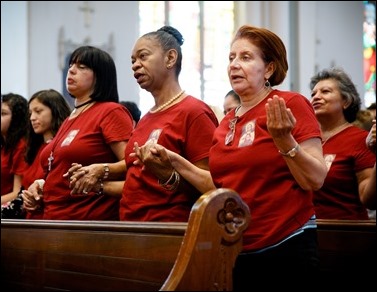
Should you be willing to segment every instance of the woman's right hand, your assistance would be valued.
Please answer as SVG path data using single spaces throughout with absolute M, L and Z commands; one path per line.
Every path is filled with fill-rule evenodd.
M 166 181 L 170 177 L 172 172 L 174 169 L 168 154 L 168 150 L 164 147 L 156 143 L 147 143 L 140 147 L 136 141 L 134 144 L 134 152 L 129 155 L 135 158 L 134 165 L 138 165 L 142 166 L 143 170 L 147 169 L 155 175 L 159 180 Z
M 23 208 L 28 211 L 31 212 L 41 208 L 42 207 L 43 199 L 42 201 L 43 195 L 43 191 L 39 182 L 35 181 L 34 183 L 29 186 L 28 190 L 23 190 L 22 192 L 23 204 Z

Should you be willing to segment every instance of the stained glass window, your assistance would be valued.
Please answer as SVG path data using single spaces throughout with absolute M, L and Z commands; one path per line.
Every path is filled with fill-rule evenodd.
M 371 103 L 376 102 L 376 6 L 375 1 L 364 1 L 364 12 L 363 35 L 364 57 L 364 82 L 365 90 L 364 103 L 367 108 Z

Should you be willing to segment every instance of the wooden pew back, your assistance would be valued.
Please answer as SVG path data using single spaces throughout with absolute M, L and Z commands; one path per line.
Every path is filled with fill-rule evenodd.
M 337 220 L 317 219 L 321 278 L 327 285 L 331 284 L 339 289 L 342 287 L 349 289 L 353 283 L 359 287 L 364 286 L 368 287 L 368 281 L 377 274 L 376 255 L 376 220 Z
M 76 221 L 18 220 L 1 220 L 1 287 L 18 291 L 55 291 L 59 290 L 104 291 L 155 291 L 160 290 L 173 291 L 177 290 L 186 291 L 200 290 L 204 291 L 219 290 L 228 291 L 232 290 L 232 269 L 236 258 L 242 247 L 242 234 L 250 219 L 249 209 L 235 192 L 225 189 L 217 189 L 202 196 L 193 207 L 188 223 Z

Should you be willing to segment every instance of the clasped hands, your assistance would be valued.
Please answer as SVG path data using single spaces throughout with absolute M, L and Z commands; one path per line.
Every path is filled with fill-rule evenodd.
M 100 164 L 92 164 L 92 165 L 83 167 L 81 164 L 76 163 L 72 163 L 71 168 L 62 176 L 69 179 L 69 186 L 72 190 L 70 195 L 88 195 L 90 191 L 98 192 L 100 190 L 100 186 L 99 181 L 102 174 L 103 166 Z M 37 180 L 30 185 L 28 189 L 22 191 L 23 204 L 23 208 L 28 211 L 32 212 L 41 208 L 43 203 L 43 187 L 41 184 L 41 180 Z
M 168 180 L 174 170 L 171 162 L 169 156 L 169 150 L 162 146 L 156 143 L 152 142 L 146 142 L 143 146 L 139 146 L 137 142 L 134 143 L 133 153 L 130 153 L 130 157 L 136 158 L 133 164 L 141 166 L 143 170 L 147 170 L 154 174 L 160 181 L 164 181 Z
M 91 191 L 98 192 L 100 188 L 100 179 L 102 176 L 103 168 L 102 164 L 92 164 L 88 166 L 84 166 L 80 164 L 76 163 L 72 163 L 71 167 L 69 169 L 63 176 L 65 178 L 69 180 L 69 187 L 72 189 L 70 195 L 88 195 Z
M 22 194 L 21 195 L 23 199 L 23 208 L 27 211 L 32 212 L 38 210 L 42 208 L 43 200 L 43 187 L 41 183 L 39 182 L 42 180 L 35 180 L 29 187 L 27 190 L 22 190 Z

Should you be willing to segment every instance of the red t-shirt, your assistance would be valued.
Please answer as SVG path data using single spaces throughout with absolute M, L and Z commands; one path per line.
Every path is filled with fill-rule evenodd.
M 5 195 L 13 191 L 14 175 L 21 175 L 22 177 L 24 171 L 27 166 L 25 159 L 25 150 L 26 144 L 25 139 L 21 139 L 16 146 L 15 149 L 8 151 L 6 154 L 3 146 L 1 149 L 1 195 Z
M 119 220 L 119 198 L 108 196 L 98 196 L 90 192 L 88 196 L 74 195 L 70 195 L 69 180 L 62 175 L 67 172 L 73 162 L 79 163 L 83 165 L 89 165 L 95 163 L 110 163 L 117 162 L 118 158 L 114 154 L 109 145 L 111 142 L 122 141 L 128 141 L 133 129 L 132 117 L 125 107 L 117 103 L 111 102 L 98 102 L 75 118 L 71 119 L 68 118 L 64 121 L 54 139 L 44 149 L 41 154 L 41 162 L 44 169 L 48 173 L 46 179 L 43 191 L 44 199 L 44 214 L 43 219 L 76 220 Z M 51 166 L 51 171 L 48 172 L 48 159 L 51 153 L 53 154 L 53 160 Z
M 120 205 L 120 219 L 132 221 L 169 221 L 184 222 L 188 220 L 191 208 L 201 194 L 193 187 L 177 191 L 169 191 L 162 188 L 158 183 L 156 176 L 147 171 L 142 171 L 140 166 L 134 166 L 129 155 L 133 150 L 134 141 L 143 146 L 148 140 L 153 139 L 168 149 L 177 153 L 193 163 L 208 157 L 214 130 L 218 124 L 218 120 L 210 107 L 199 99 L 188 96 L 180 102 L 161 112 L 153 113 L 147 113 L 138 123 L 132 135 L 126 148 L 125 155 L 127 167 L 127 173 Z
M 314 201 L 317 218 L 336 219 L 367 220 L 368 216 L 366 208 L 361 203 L 358 190 L 358 183 L 356 175 L 357 172 L 367 168 L 373 168 L 375 161 L 375 156 L 366 146 L 365 142 L 368 132 L 355 126 L 350 126 L 327 140 L 323 146 L 323 151 L 328 169 L 328 173 L 325 180 L 324 184 L 320 190 L 314 192 Z
M 235 128 L 234 138 L 231 145 L 225 145 L 225 138 L 229 130 L 229 121 L 235 117 L 235 110 L 227 114 L 221 122 L 214 135 L 213 145 L 210 151 L 210 169 L 215 185 L 219 187 L 232 189 L 239 193 L 241 197 L 249 207 L 251 215 L 251 221 L 247 229 L 244 233 L 243 244 L 246 251 L 258 250 L 276 244 L 304 225 L 314 214 L 314 209 L 312 199 L 312 192 L 305 191 L 298 184 L 292 175 L 285 160 L 279 152 L 270 134 L 267 129 L 265 104 L 269 98 L 276 94 L 284 99 L 287 105 L 292 111 L 297 121 L 292 131 L 295 140 L 299 143 L 311 138 L 320 138 L 320 129 L 310 102 L 303 96 L 297 93 L 273 90 L 265 99 L 238 119 Z
M 46 147 L 47 143 L 43 143 L 40 147 L 32 164 L 28 165 L 24 173 L 22 181 L 22 186 L 23 184 L 24 189 L 28 189 L 31 184 L 37 179 L 44 178 L 44 171 L 42 167 L 40 157 L 42 150 Z M 43 209 L 39 210 L 38 210 L 31 212 L 26 212 L 26 218 L 29 219 L 42 219 L 43 217 Z

